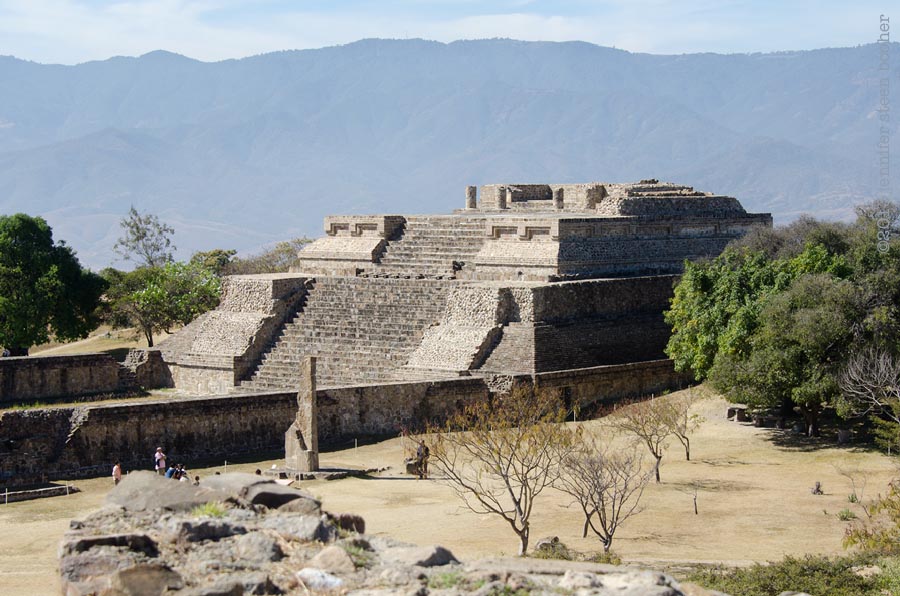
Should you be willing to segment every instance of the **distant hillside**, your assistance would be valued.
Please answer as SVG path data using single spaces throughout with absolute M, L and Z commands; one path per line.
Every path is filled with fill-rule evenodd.
M 131 205 L 154 212 L 176 228 L 180 256 L 215 247 L 248 250 L 292 235 L 320 235 L 322 217 L 328 213 L 445 212 L 462 205 L 464 185 L 507 181 L 532 182 L 629 181 L 653 176 L 737 196 L 749 210 L 770 211 L 782 222 L 805 210 L 830 218 L 850 216 L 852 203 L 869 198 L 877 183 L 877 51 L 875 46 L 771 54 L 658 56 L 631 53 L 584 43 L 547 43 L 500 40 L 454 42 L 366 40 L 340 47 L 270 54 L 209 64 L 164 52 L 69 66 L 44 65 L 0 57 L 0 213 L 22 211 L 46 216 L 57 235 L 76 247 L 83 262 L 98 268 L 113 262 L 110 248 L 119 234 L 118 221 Z M 893 168 L 893 188 L 900 188 L 900 166 Z

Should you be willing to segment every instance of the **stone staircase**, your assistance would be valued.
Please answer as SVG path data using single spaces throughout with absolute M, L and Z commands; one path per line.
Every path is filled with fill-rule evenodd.
M 305 306 L 292 321 L 285 325 L 271 348 L 265 352 L 250 379 L 240 386 L 254 390 L 295 389 L 299 381 L 299 363 L 307 356 L 317 356 L 317 384 L 321 387 L 329 387 L 397 380 L 398 372 L 418 345 L 426 329 L 441 320 L 449 289 L 459 282 L 423 279 L 361 278 L 353 277 L 319 277 L 307 296 Z
M 454 276 L 453 263 L 468 261 L 478 253 L 484 240 L 485 218 L 481 217 L 435 216 L 409 216 L 406 222 L 405 231 L 401 237 L 388 243 L 378 265 L 373 267 L 369 272 L 386 274 L 397 273 L 419 274 L 430 276 Z

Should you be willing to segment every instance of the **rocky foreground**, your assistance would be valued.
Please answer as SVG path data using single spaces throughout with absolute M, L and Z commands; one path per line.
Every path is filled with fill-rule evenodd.
M 368 595 L 409 594 L 552 594 L 644 596 L 674 596 L 682 594 L 712 594 L 698 589 L 685 591 L 667 574 L 627 567 L 523 558 L 489 559 L 463 564 L 441 546 L 415 546 L 365 534 L 364 520 L 354 515 L 333 515 L 321 510 L 321 503 L 303 491 L 281 485 L 258 475 L 227 474 L 206 479 L 200 487 L 168 480 L 146 471 L 128 475 L 107 497 L 105 507 L 71 524 L 59 551 L 63 591 L 68 596 L 99 594 L 108 596 L 176 594 L 186 596 L 239 596 L 245 594 L 345 594 Z

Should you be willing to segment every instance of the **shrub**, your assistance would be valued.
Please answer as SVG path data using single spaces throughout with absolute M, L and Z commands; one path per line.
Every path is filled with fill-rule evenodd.
M 566 545 L 561 542 L 555 542 L 541 548 L 533 550 L 529 556 L 532 558 L 542 559 L 565 560 L 574 560 L 577 558 L 577 554 L 570 550 Z
M 842 521 L 851 521 L 857 518 L 856 514 L 847 508 L 845 508 L 837 513 L 838 518 Z
M 375 562 L 374 554 L 362 547 L 354 544 L 342 544 L 341 547 L 346 551 L 356 568 L 369 568 L 373 566 Z
M 827 594 L 831 596 L 858 596 L 879 594 L 879 579 L 862 577 L 854 572 L 852 568 L 861 563 L 861 559 L 848 557 L 830 559 L 826 557 L 808 555 L 802 558 L 786 557 L 781 561 L 764 565 L 756 564 L 748 568 L 729 569 L 721 568 L 708 568 L 694 572 L 687 579 L 709 589 L 745 596 L 768 596 L 785 592 L 805 592 L 811 594 Z
M 596 563 L 616 565 L 620 565 L 622 561 L 621 557 L 611 550 L 609 551 L 601 551 L 597 552 L 592 555 L 585 557 L 585 560 L 589 562 Z
M 197 517 L 210 517 L 219 518 L 225 515 L 226 511 L 223 505 L 218 502 L 209 502 L 202 505 L 199 505 L 193 508 L 192 514 Z
M 431 589 L 450 589 L 455 587 L 464 579 L 460 571 L 450 571 L 433 575 L 428 578 L 428 587 Z

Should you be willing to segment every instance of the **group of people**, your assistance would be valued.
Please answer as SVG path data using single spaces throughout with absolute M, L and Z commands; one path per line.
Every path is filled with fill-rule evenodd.
M 154 468 L 158 474 L 164 475 L 167 478 L 187 482 L 191 480 L 189 475 L 183 464 L 169 464 L 167 467 L 167 457 L 161 447 L 157 447 L 154 457 Z M 199 476 L 195 476 L 193 483 L 199 485 Z
M 161 447 L 157 447 L 154 457 L 154 469 L 158 475 L 163 475 L 167 478 L 186 482 L 191 481 L 190 477 L 183 464 L 171 464 L 167 465 L 167 457 Z M 120 483 L 122 476 L 122 468 L 120 461 L 116 460 L 112 470 L 112 477 L 116 486 Z M 193 485 L 199 485 L 199 476 L 194 476 Z

